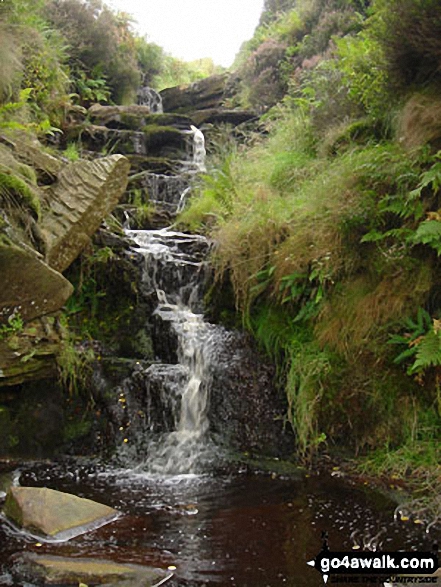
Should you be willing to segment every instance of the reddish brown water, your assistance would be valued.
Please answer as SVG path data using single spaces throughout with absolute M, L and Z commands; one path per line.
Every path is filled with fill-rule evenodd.
M 101 501 L 122 511 L 125 516 L 110 525 L 62 544 L 47 544 L 37 547 L 34 540 L 13 532 L 0 520 L 0 563 L 7 572 L 9 558 L 14 553 L 26 550 L 74 557 L 81 556 L 105 557 L 118 561 L 167 567 L 174 564 L 179 585 L 215 587 L 314 587 L 323 583 L 319 573 L 305 564 L 320 551 L 322 530 L 328 531 L 331 550 L 349 550 L 352 545 L 350 537 L 355 528 L 368 539 L 385 527 L 382 550 L 392 551 L 398 548 L 429 551 L 436 537 L 413 524 L 394 521 L 395 503 L 367 488 L 356 488 L 328 475 L 293 478 L 281 478 L 262 473 L 248 473 L 237 471 L 228 475 L 172 478 L 155 480 L 127 471 L 109 471 L 100 466 L 72 462 L 64 465 L 34 463 L 22 468 L 20 484 L 32 486 L 45 486 Z M 8 585 L 7 573 L 0 580 L 0 585 Z

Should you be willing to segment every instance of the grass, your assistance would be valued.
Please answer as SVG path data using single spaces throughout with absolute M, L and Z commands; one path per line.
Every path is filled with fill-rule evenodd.
M 287 417 L 295 431 L 299 455 L 306 461 L 324 444 L 349 444 L 359 453 L 395 446 L 410 458 L 409 431 L 416 409 L 427 410 L 428 398 L 434 399 L 436 392 L 431 374 L 424 379 L 424 390 L 406 374 L 405 367 L 393 365 L 394 357 L 388 341 L 403 319 L 414 315 L 417 308 L 425 306 L 437 287 L 438 263 L 427 245 L 400 235 L 418 229 L 410 208 L 425 200 L 432 207 L 437 200 L 432 193 L 436 186 L 420 188 L 429 161 L 425 149 L 407 150 L 398 142 L 381 140 L 368 125 L 369 137 L 360 139 L 359 130 L 366 132 L 365 119 L 346 132 L 344 149 L 330 151 L 316 144 L 308 115 L 285 105 L 267 116 L 268 137 L 250 137 L 245 148 L 232 149 L 202 181 L 199 191 L 179 219 L 195 230 L 203 228 L 216 242 L 212 260 L 220 283 L 227 274 L 234 291 L 236 306 L 245 324 L 278 365 L 279 380 L 285 387 L 288 403 Z M 392 229 L 393 236 L 370 240 L 364 236 Z M 417 188 L 419 198 L 410 198 Z

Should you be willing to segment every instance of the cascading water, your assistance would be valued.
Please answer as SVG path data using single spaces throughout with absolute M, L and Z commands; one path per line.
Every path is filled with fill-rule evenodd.
M 143 86 L 138 90 L 137 95 L 137 101 L 139 105 L 144 105 L 149 107 L 152 113 L 163 113 L 162 99 L 159 93 L 153 89 L 148 86 Z
M 209 396 L 210 365 L 216 353 L 217 344 L 225 337 L 223 329 L 205 322 L 201 313 L 204 278 L 204 255 L 208 248 L 208 243 L 204 237 L 185 234 L 166 229 L 147 231 L 128 231 L 128 235 L 136 242 L 145 259 L 144 277 L 147 292 L 156 294 L 158 304 L 154 314 L 160 329 L 172 332 L 166 340 L 175 340 L 177 345 L 177 362 L 185 374 L 185 383 L 181 386 L 180 393 L 170 401 L 170 397 L 162 399 L 172 407 L 174 429 L 169 431 L 150 441 L 148 459 L 139 466 L 151 473 L 170 474 L 194 473 L 203 469 L 210 457 L 210 445 L 206 436 L 209 425 L 207 411 Z M 149 366 L 145 374 L 152 379 L 164 378 L 168 371 L 172 378 L 176 372 L 176 365 L 160 363 Z M 167 348 L 158 348 L 159 359 L 169 358 L 170 352 Z
M 171 474 L 194 473 L 203 469 L 211 455 L 211 446 L 207 438 L 209 423 L 207 412 L 209 397 L 210 365 L 216 353 L 217 346 L 225 336 L 224 329 L 204 322 L 202 301 L 205 279 L 205 257 L 209 249 L 209 243 L 203 236 L 180 233 L 166 227 L 158 230 L 126 231 L 138 247 L 145 260 L 143 278 L 146 294 L 157 299 L 157 306 L 154 313 L 157 329 L 168 334 L 156 346 L 160 363 L 151 365 L 145 373 L 148 380 L 165 381 L 176 378 L 177 366 L 180 374 L 185 373 L 185 382 L 179 386 L 162 385 L 161 401 L 171 409 L 173 418 L 173 429 L 165 432 L 158 437 L 149 439 L 147 459 L 137 467 L 154 474 Z M 182 207 L 189 192 L 188 175 L 172 176 L 148 174 L 147 179 L 155 204 L 176 212 Z M 193 167 L 197 172 L 205 168 L 205 154 L 204 139 L 201 131 L 192 126 L 193 143 Z M 169 350 L 172 343 L 177 347 L 175 353 Z M 174 355 L 178 365 L 169 362 Z

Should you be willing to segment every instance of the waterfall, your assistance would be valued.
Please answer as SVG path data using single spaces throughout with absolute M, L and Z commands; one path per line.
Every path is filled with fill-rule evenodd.
M 206 157 L 205 138 L 201 130 L 193 125 L 190 125 L 190 130 L 186 130 L 180 131 L 185 134 L 190 135 L 192 138 L 188 148 L 189 154 L 189 161 L 184 162 L 184 171 L 187 171 L 191 173 L 202 173 L 206 172 L 206 168 L 205 161 Z
M 189 235 L 164 228 L 159 230 L 139 231 L 127 231 L 128 235 L 134 240 L 145 260 L 143 277 L 146 294 L 155 296 L 157 303 L 154 315 L 161 333 L 157 350 L 160 360 L 169 361 L 151 365 L 144 374 L 149 381 L 162 382 L 161 401 L 172 411 L 173 428 L 150 440 L 148 444 L 148 457 L 137 467 L 151 474 L 171 475 L 195 473 L 203 469 L 213 456 L 212 447 L 207 437 L 209 422 L 207 412 L 209 399 L 210 377 L 210 366 L 217 352 L 218 345 L 225 336 L 224 329 L 205 322 L 202 312 L 205 275 L 205 257 L 209 249 L 209 243 L 205 237 L 198 235 Z M 170 345 L 174 342 L 177 347 L 177 365 L 172 363 Z M 184 382 L 179 385 L 170 385 L 170 381 L 183 374 Z
M 205 143 L 205 139 L 203 133 L 199 129 L 192 125 L 191 126 L 191 131 L 193 134 L 193 164 L 197 172 L 206 172 L 205 162 L 206 154 Z
M 159 93 L 153 89 L 147 86 L 143 86 L 138 90 L 137 95 L 137 99 L 138 105 L 144 105 L 149 107 L 152 113 L 163 113 L 162 99 Z

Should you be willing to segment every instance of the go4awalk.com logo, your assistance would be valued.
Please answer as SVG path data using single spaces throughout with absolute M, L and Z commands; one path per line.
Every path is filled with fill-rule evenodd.
M 415 552 L 397 552 L 387 553 L 366 551 L 348 552 L 330 552 L 326 533 L 322 533 L 323 545 L 321 552 L 312 560 L 306 563 L 321 573 L 325 584 L 333 574 L 341 576 L 348 575 L 356 576 L 365 575 L 380 575 L 387 577 L 398 575 L 414 576 L 431 575 L 438 570 L 437 545 L 432 552 L 421 553 Z M 437 582 L 437 577 L 430 577 L 433 583 Z

